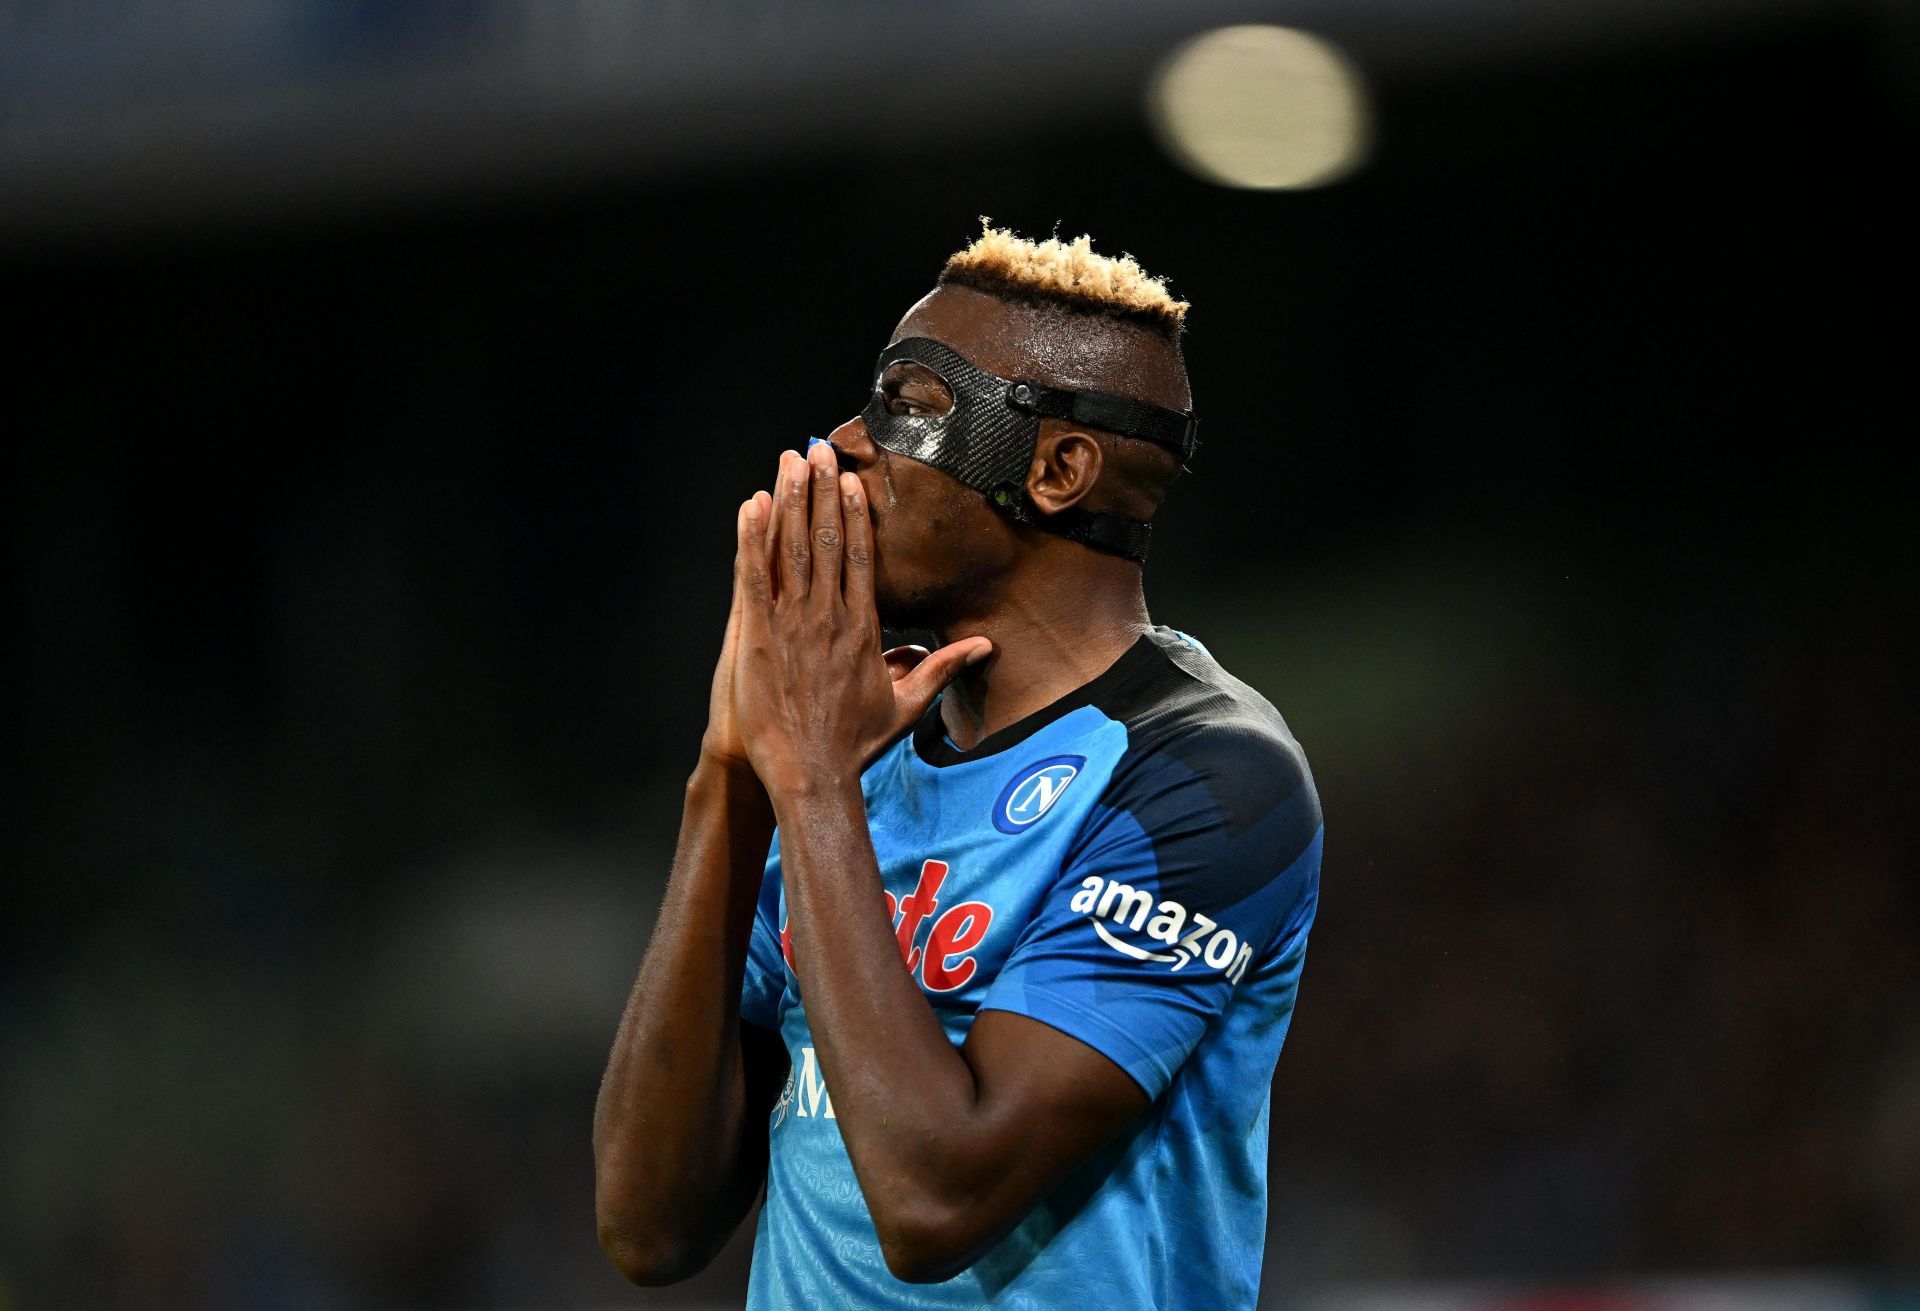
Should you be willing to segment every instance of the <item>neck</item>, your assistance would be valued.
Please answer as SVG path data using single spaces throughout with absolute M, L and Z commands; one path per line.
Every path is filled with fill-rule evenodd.
M 1033 573 L 1029 581 L 1015 580 L 984 614 L 950 623 L 940 635 L 943 641 L 981 634 L 993 640 L 993 655 L 980 665 L 967 669 L 948 687 L 941 703 L 946 735 L 963 751 L 1103 674 L 1150 626 L 1139 566 L 1118 557 L 1099 555 L 1069 571 Z

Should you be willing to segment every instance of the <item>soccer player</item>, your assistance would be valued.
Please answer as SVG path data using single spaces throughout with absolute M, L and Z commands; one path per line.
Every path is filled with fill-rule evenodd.
M 1186 635 L 1150 623 L 1141 582 L 1149 519 L 1194 446 L 1181 336 L 1186 307 L 1131 260 L 1098 256 L 1087 241 L 1031 243 L 989 228 L 906 315 L 876 365 L 867 409 L 808 452 L 782 455 L 775 485 L 738 509 L 732 605 L 667 894 L 612 1050 L 594 1122 L 602 1246 L 639 1284 L 671 1283 L 704 1267 L 766 1186 L 753 1255 L 750 1307 L 1246 1308 L 1255 1305 L 1264 1235 L 1269 1084 L 1291 1013 L 1317 897 L 1322 825 L 1306 760 L 1279 714 Z M 881 624 L 937 633 L 939 649 L 881 651 Z

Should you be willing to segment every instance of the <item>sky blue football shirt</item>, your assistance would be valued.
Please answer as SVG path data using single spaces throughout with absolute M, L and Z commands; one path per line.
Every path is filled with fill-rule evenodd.
M 1255 1306 L 1264 1236 L 1269 1085 L 1290 1018 L 1317 899 L 1322 832 L 1320 807 L 1303 754 L 1276 710 L 1185 635 L 1157 627 L 1093 682 L 963 753 L 943 736 L 937 705 L 861 779 L 876 852 L 904 961 L 956 1045 L 982 1008 L 1026 1014 L 1092 1046 L 1129 1073 L 1152 1100 L 1146 1112 L 1062 1183 L 977 1263 L 944 1284 L 910 1285 L 891 1276 L 841 1136 L 791 965 L 777 833 L 769 857 L 743 984 L 742 1017 L 783 1036 L 792 1074 L 771 1115 L 767 1199 L 757 1225 L 749 1308 L 1143 1308 L 1214 1311 Z

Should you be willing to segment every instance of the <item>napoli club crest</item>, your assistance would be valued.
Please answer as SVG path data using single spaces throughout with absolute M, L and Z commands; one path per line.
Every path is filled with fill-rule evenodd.
M 1022 768 L 1001 792 L 994 805 L 992 818 L 996 827 L 1003 833 L 1016 834 L 1023 832 L 1043 817 L 1072 783 L 1085 763 L 1085 757 L 1077 755 L 1061 755 L 1034 762 Z

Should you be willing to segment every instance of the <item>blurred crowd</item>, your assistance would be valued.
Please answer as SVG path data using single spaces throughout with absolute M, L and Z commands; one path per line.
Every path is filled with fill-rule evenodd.
M 1459 16 L 1459 72 L 1382 77 L 1378 156 L 1342 187 L 1290 196 L 1225 191 L 1181 173 L 1133 120 L 1061 118 L 1043 151 L 1017 125 L 903 114 L 874 100 L 936 79 L 918 55 L 824 113 L 893 124 L 908 146 L 840 132 L 835 163 L 790 158 L 739 129 L 726 167 L 603 175 L 380 212 L 222 192 L 236 219 L 122 247 L 59 227 L 3 252 L 9 311 L 24 325 L 0 419 L 0 1225 L 0 1311 L 739 1305 L 744 1246 L 685 1289 L 633 1293 L 595 1244 L 588 1125 L 603 1058 L 658 901 L 724 614 L 733 508 L 780 448 L 851 412 L 877 340 L 984 210 L 1036 233 L 1086 229 L 1168 271 L 1197 307 L 1191 347 L 1206 444 L 1157 525 L 1149 602 L 1281 707 L 1310 756 L 1327 816 L 1323 895 L 1293 1028 L 1275 1079 L 1266 1298 L 1279 1307 L 1353 1280 L 1526 1280 L 1565 1284 L 1670 1273 L 1818 1271 L 1865 1284 L 1920 1278 L 1920 882 L 1914 869 L 1911 478 L 1867 450 L 1906 417 L 1896 339 L 1877 326 L 1913 253 L 1911 52 L 1871 20 L 1807 17 L 1639 49 L 1480 52 Z M 693 159 L 751 95 L 633 117 Z M 371 174 L 405 173 L 363 101 L 320 97 Z M 574 5 L 583 48 L 605 17 L 654 58 L 644 6 Z M 475 160 L 519 130 L 478 87 Z M 159 154 L 109 179 L 131 197 L 178 163 Z M 61 136 L 8 138 L 63 177 Z M 123 193 L 77 173 L 72 186 L 105 214 Z M 200 147 L 222 137 L 189 116 L 168 127 Z M 148 138 L 93 122 L 131 160 Z M 737 20 L 760 6 L 671 6 Z
M 1408 759 L 1353 761 L 1330 739 L 1328 883 L 1299 1019 L 1275 1086 L 1276 1279 L 1289 1265 L 1354 1276 L 1507 1272 L 1541 1276 L 1802 1266 L 1878 1271 L 1920 1265 L 1920 888 L 1913 876 L 1908 735 L 1915 705 L 1892 619 L 1878 599 L 1837 576 L 1782 595 L 1694 594 L 1621 610 L 1611 622 L 1648 625 L 1598 653 L 1601 631 L 1573 625 L 1502 672 L 1498 716 L 1453 716 Z
M 1874 1274 L 1920 1265 L 1920 982 L 1902 732 L 1912 706 L 1890 619 L 1866 592 L 1755 589 L 1637 597 L 1630 569 L 1582 588 L 1526 596 L 1522 563 L 1374 559 L 1335 579 L 1253 573 L 1182 589 L 1162 610 L 1283 705 L 1314 759 L 1330 822 L 1324 895 L 1298 1015 L 1275 1082 L 1269 1296 L 1277 1301 L 1340 1280 L 1403 1277 L 1606 1277 L 1638 1271 L 1813 1268 Z M 418 814 L 384 832 L 322 833 L 345 814 L 340 795 L 285 793 L 289 760 L 217 772 L 178 744 L 148 744 L 159 756 L 69 818 L 74 889 L 112 886 L 99 871 L 134 860 L 143 877 L 102 904 L 53 904 L 76 934 L 54 953 L 14 926 L 0 1006 L 0 1278 L 21 1307 L 590 1305 L 626 1295 L 593 1246 L 586 1128 L 600 1060 L 658 893 L 678 797 L 672 770 L 609 779 L 572 825 L 484 816 L 504 792 L 454 775 L 421 783 Z M 738 1297 L 738 1248 L 699 1284 L 660 1300 Z M 363 859 L 378 877 L 326 876 Z

